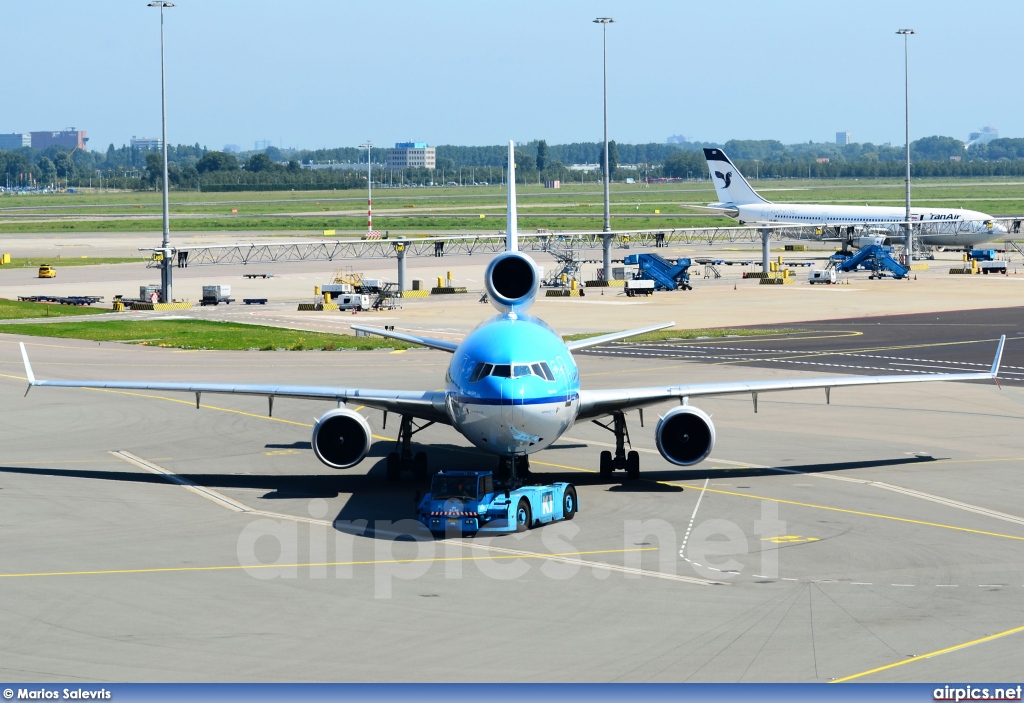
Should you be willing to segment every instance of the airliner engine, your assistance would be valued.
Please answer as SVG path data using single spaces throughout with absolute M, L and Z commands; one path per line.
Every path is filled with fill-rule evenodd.
M 668 412 L 658 423 L 655 434 L 657 447 L 664 458 L 675 465 L 688 466 L 701 462 L 711 453 L 715 442 L 715 429 L 710 417 L 703 411 L 692 406 L 679 406 Z
M 518 251 L 509 251 L 495 256 L 485 270 L 485 286 L 493 305 L 503 312 L 521 312 L 526 310 L 533 302 L 536 297 L 540 282 L 540 277 L 536 265 L 530 257 Z
M 367 454 L 371 443 L 371 430 L 365 418 L 358 413 L 346 408 L 339 408 L 327 412 L 318 419 L 312 431 L 312 447 L 317 458 L 330 468 L 343 469 L 357 465 Z

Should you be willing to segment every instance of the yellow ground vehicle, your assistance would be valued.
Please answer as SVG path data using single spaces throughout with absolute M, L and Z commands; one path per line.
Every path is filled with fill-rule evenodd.
M 38 278 L 54 278 L 56 275 L 56 269 L 48 264 L 44 264 L 39 267 L 38 274 Z

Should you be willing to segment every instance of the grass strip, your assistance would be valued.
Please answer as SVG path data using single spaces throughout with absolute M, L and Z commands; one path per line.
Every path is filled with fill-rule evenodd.
M 46 317 L 70 317 L 110 312 L 110 310 L 83 306 L 62 305 L 54 303 L 41 303 L 0 299 L 0 320 L 23 319 Z
M 184 349 L 231 350 L 338 350 L 407 349 L 414 345 L 386 339 L 313 332 L 283 328 L 203 320 L 99 320 L 90 322 L 72 322 L 0 325 L 0 333 L 115 342 Z
M 24 259 L 12 258 L 10 263 L 0 265 L 0 270 L 23 268 L 36 268 L 47 263 L 57 269 L 68 266 L 80 266 L 144 262 L 148 261 L 148 257 L 89 257 L 85 256 L 70 258 L 63 258 L 58 256 L 47 258 L 40 258 Z

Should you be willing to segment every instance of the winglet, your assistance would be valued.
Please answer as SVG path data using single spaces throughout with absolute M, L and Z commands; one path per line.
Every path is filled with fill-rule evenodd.
M 515 165 L 514 142 L 509 141 L 508 164 L 507 218 L 506 237 L 506 251 L 518 251 L 517 212 L 515 182 Z
M 994 360 L 990 372 L 993 379 L 997 378 L 1006 339 L 1006 335 L 1005 334 L 1001 336 L 996 352 Z
M 36 381 L 27 353 L 24 343 L 19 343 L 25 368 L 26 376 L 28 380 L 28 387 L 26 390 L 26 396 L 31 387 L 35 385 Z

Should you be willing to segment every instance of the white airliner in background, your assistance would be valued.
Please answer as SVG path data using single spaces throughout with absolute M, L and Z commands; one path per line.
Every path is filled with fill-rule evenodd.
M 397 448 L 386 458 L 387 478 L 394 479 L 406 468 L 422 479 L 429 475 L 426 452 L 412 453 L 411 436 L 430 423 L 449 425 L 477 448 L 481 459 L 497 460 L 500 479 L 514 479 L 518 470 L 527 473 L 529 455 L 547 448 L 576 423 L 594 421 L 615 434 L 615 452 L 601 451 L 599 467 L 602 477 L 623 469 L 631 480 L 640 474 L 639 453 L 627 450 L 626 412 L 669 402 L 654 430 L 655 443 L 663 458 L 677 466 L 690 466 L 705 460 L 713 449 L 716 435 L 710 415 L 689 403 L 703 397 L 751 393 L 756 411 L 759 393 L 825 388 L 827 401 L 830 388 L 944 381 L 992 380 L 997 377 L 1005 336 L 999 343 L 992 366 L 985 372 L 823 377 L 685 383 L 675 369 L 665 368 L 661 386 L 608 389 L 583 389 L 573 351 L 671 326 L 673 322 L 567 342 L 538 318 L 525 314 L 538 295 L 540 272 L 531 257 L 518 250 L 515 177 L 509 177 L 507 249 L 490 260 L 484 275 L 486 290 L 498 314 L 483 322 L 459 343 L 393 331 L 352 325 L 355 329 L 436 349 L 451 355 L 443 390 L 370 389 L 343 385 L 287 386 L 265 377 L 252 384 L 175 381 L 36 380 L 23 343 L 21 349 L 29 386 L 195 393 L 197 409 L 202 394 L 211 393 L 268 397 L 270 410 L 275 397 L 336 402 L 339 406 L 324 413 L 313 427 L 311 445 L 316 458 L 333 469 L 350 469 L 366 457 L 373 437 L 365 417 L 344 404 L 365 406 L 401 416 Z M 509 144 L 509 173 L 514 173 L 514 146 Z M 699 376 L 699 366 L 690 370 Z
M 835 228 L 837 234 L 871 234 L 887 230 L 893 239 L 902 239 L 902 224 L 907 220 L 905 207 L 811 204 L 776 204 L 763 199 L 750 185 L 721 148 L 705 148 L 704 152 L 719 201 L 707 206 L 743 224 L 797 224 Z M 927 207 L 911 207 L 911 221 L 923 223 L 927 227 L 914 237 L 923 245 L 967 248 L 997 239 L 1008 232 L 1006 228 L 994 221 L 992 216 L 973 210 Z

